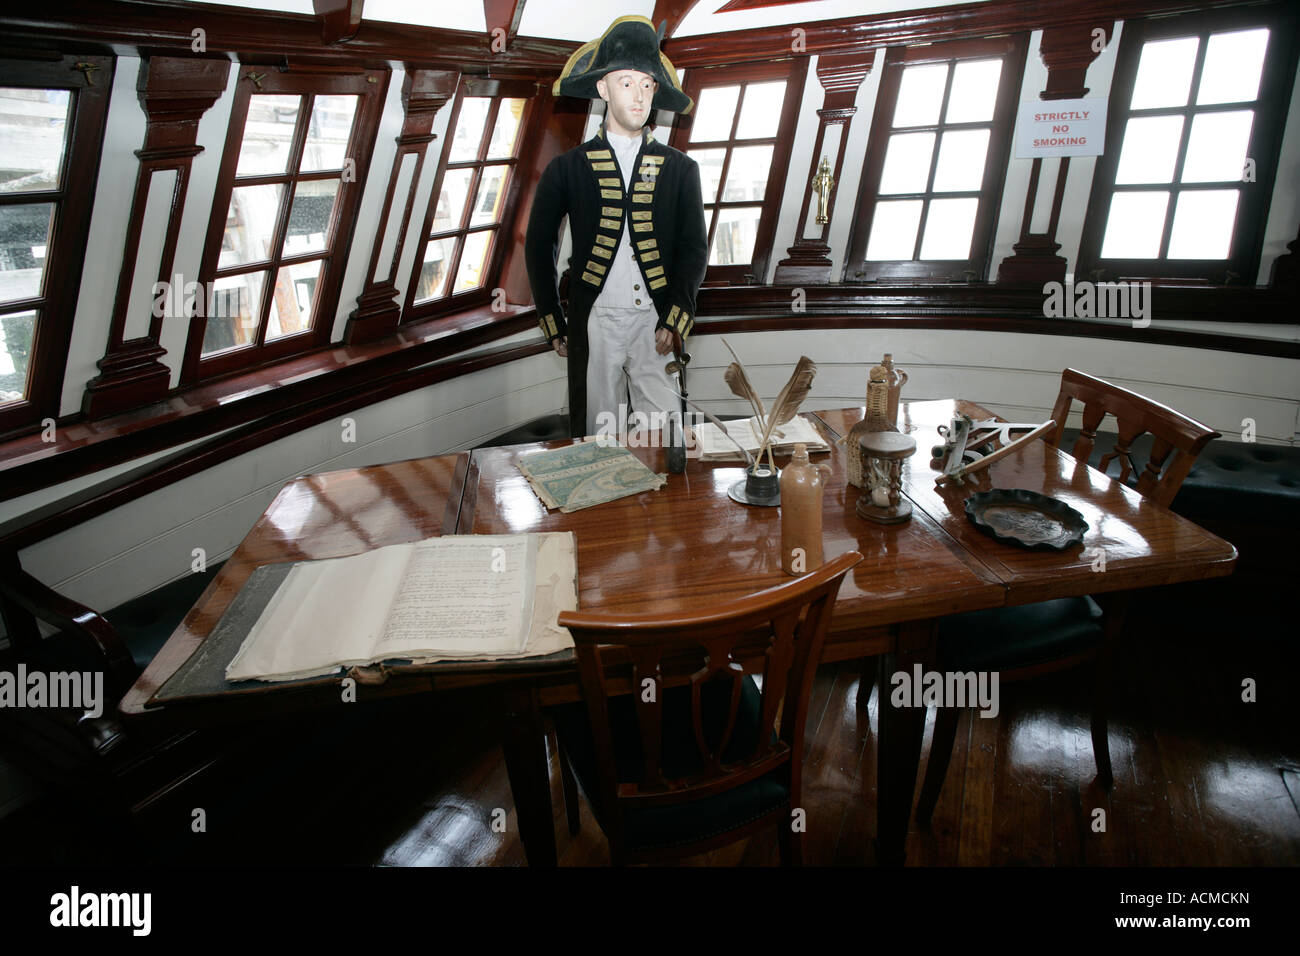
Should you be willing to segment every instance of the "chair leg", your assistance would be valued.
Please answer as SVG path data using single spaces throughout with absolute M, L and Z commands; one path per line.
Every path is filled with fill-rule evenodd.
M 1107 714 L 1109 689 L 1107 677 L 1108 669 L 1103 658 L 1099 658 L 1096 668 L 1091 718 L 1091 734 L 1098 781 L 1107 791 L 1113 787 L 1113 774 L 1109 751 Z
M 916 817 L 919 826 L 928 827 L 945 779 L 954 746 L 960 711 L 957 707 L 938 707 L 924 781 L 918 803 Z
M 778 825 L 780 864 L 785 867 L 799 867 L 803 866 L 802 851 L 802 833 L 795 831 L 791 824 L 791 819 L 785 818 Z
M 876 680 L 878 668 L 878 660 L 874 658 L 865 658 L 862 662 L 856 702 L 858 707 L 863 708 L 868 707 L 871 693 Z
M 580 808 L 576 780 L 557 731 L 556 736 L 557 750 L 568 828 L 571 835 L 577 835 L 580 830 Z

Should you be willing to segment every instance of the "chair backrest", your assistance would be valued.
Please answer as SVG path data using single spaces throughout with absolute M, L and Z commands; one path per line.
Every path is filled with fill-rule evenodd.
M 852 550 L 802 577 L 696 615 L 609 615 L 579 612 L 562 612 L 557 622 L 570 630 L 575 642 L 594 741 L 603 802 L 615 814 L 630 807 L 684 802 L 716 794 L 743 784 L 788 763 L 797 795 L 806 712 L 813 677 L 842 577 L 863 558 Z M 670 776 L 663 765 L 664 694 L 669 687 L 689 687 L 691 721 L 699 760 L 690 776 Z M 610 697 L 631 692 L 642 756 L 639 782 L 619 782 L 609 710 Z M 740 703 L 745 660 L 762 661 L 762 687 L 758 726 L 751 752 L 729 753 Z M 708 740 L 702 703 L 706 684 L 714 679 L 730 683 L 729 708 L 720 734 Z
M 1059 424 L 1049 443 L 1059 447 L 1067 416 L 1074 399 L 1084 404 L 1082 427 L 1071 453 L 1078 461 L 1088 461 L 1092 454 L 1099 424 L 1108 412 L 1116 418 L 1117 440 L 1113 451 L 1101 458 L 1097 467 L 1103 472 L 1118 455 L 1121 459 L 1120 481 L 1126 481 L 1137 467 L 1132 458 L 1131 443 L 1146 432 L 1153 436 L 1152 450 L 1136 481 L 1139 493 L 1165 507 L 1169 506 L 1197 457 L 1206 445 L 1221 434 L 1202 423 L 1136 393 L 1073 369 L 1067 369 L 1062 372 L 1061 388 L 1051 417 Z

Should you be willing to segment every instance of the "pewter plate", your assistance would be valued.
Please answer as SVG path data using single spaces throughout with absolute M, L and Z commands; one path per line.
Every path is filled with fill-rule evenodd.
M 1089 527 L 1079 512 L 1059 500 L 1026 489 L 996 489 L 976 493 L 966 500 L 966 512 L 977 528 L 998 540 L 1018 545 L 1031 550 L 1065 550 L 1083 541 L 1083 536 Z

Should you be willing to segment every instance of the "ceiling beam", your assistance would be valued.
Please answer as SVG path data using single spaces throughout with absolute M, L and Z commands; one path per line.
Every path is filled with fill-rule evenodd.
M 506 30 L 507 42 L 513 41 L 518 32 L 526 0 L 483 0 L 486 25 L 489 33 L 498 28 Z
M 322 39 L 327 45 L 352 39 L 358 31 L 362 21 L 364 0 L 313 0 L 313 9 L 322 22 Z
M 671 37 L 682 20 L 691 9 L 697 4 L 699 0 L 656 0 L 655 6 L 651 19 L 657 28 L 660 23 L 666 23 L 665 37 Z

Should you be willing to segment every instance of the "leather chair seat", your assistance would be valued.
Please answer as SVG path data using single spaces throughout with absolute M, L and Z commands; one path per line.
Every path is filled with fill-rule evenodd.
M 938 660 L 940 669 L 946 671 L 1007 671 L 1073 656 L 1101 643 L 1103 637 L 1102 610 L 1091 597 L 1083 596 L 1053 600 L 1020 606 L 996 608 L 966 613 L 943 619 L 940 623 Z
M 627 811 L 625 819 L 626 846 L 631 851 L 666 849 L 705 840 L 747 824 L 788 803 L 790 792 L 777 771 L 718 795 L 677 805 L 655 806 Z M 669 688 L 664 692 L 662 745 L 664 773 L 671 778 L 691 775 L 702 769 L 691 720 L 690 687 Z M 554 720 L 575 774 L 588 795 L 600 792 L 596 753 L 585 701 L 554 709 Z M 627 695 L 608 699 L 618 781 L 638 782 L 642 775 L 642 754 L 634 701 Z M 758 731 L 761 701 L 760 692 L 751 678 L 744 676 L 735 729 L 723 759 L 728 762 L 743 759 L 753 752 Z M 714 680 L 702 692 L 702 709 L 706 740 L 711 746 L 718 740 L 725 725 L 730 688 L 727 682 Z M 603 811 L 593 800 L 593 810 L 599 816 Z

